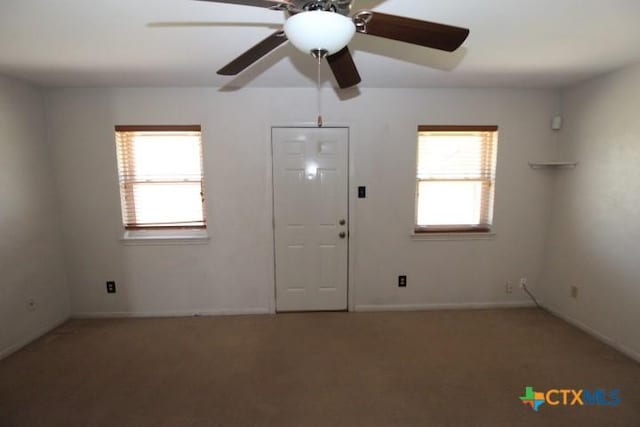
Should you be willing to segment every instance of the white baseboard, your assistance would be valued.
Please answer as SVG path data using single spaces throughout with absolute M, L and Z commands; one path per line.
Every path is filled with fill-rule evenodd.
M 29 335 L 23 339 L 5 349 L 0 349 L 0 360 L 1 360 L 16 352 L 39 338 L 61 325 L 67 321 L 70 317 L 66 317 L 57 321 L 52 325 L 41 329 L 34 333 Z
M 530 301 L 517 301 L 515 302 L 495 302 L 473 303 L 444 303 L 422 304 L 391 304 L 369 305 L 355 305 L 355 311 L 360 312 L 400 311 L 420 311 L 443 310 L 493 309 L 512 308 L 526 308 L 535 307 L 534 303 Z
M 640 363 L 640 353 L 616 341 L 610 337 L 603 334 L 594 328 L 572 317 L 561 312 L 557 309 L 549 305 L 543 304 L 543 307 L 552 314 L 578 328 L 600 341 L 614 348 L 634 360 Z
M 71 318 L 76 319 L 95 319 L 118 318 L 143 318 L 166 317 L 183 317 L 206 316 L 250 315 L 263 314 L 271 314 L 270 308 L 249 308 L 245 309 L 224 309 L 202 310 L 161 311 L 154 311 L 144 312 L 140 311 L 124 312 L 84 312 L 72 313 Z

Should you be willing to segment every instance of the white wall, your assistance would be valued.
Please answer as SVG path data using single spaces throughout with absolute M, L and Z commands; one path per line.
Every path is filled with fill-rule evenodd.
M 559 144 L 563 158 L 580 161 L 577 169 L 560 173 L 556 178 L 547 255 L 544 266 L 544 302 L 554 311 L 616 345 L 640 361 L 640 222 L 640 119 L 640 64 L 567 89 L 562 95 L 564 124 Z M 570 298 L 569 288 L 573 285 L 579 287 L 578 299 Z
M 45 141 L 45 132 L 43 98 L 39 90 L 12 79 L 0 76 L 0 358 L 8 354 L 65 320 L 69 314 L 69 297 L 63 270 L 62 246 L 59 237 L 59 225 L 47 145 Z M 27 310 L 27 303 L 31 298 L 35 303 L 35 311 Z
M 68 274 L 72 291 L 72 310 L 75 315 L 225 313 L 271 311 L 274 293 L 271 188 L 270 126 L 312 123 L 316 114 L 314 89 L 244 89 L 230 93 L 212 88 L 135 88 L 129 89 L 61 89 L 48 92 L 54 166 L 62 195 Z M 508 304 L 528 301 L 518 290 L 512 295 L 505 295 L 505 282 L 527 275 L 534 290 L 540 272 L 552 177 L 527 168 L 527 160 L 547 158 L 553 149 L 549 120 L 556 109 L 557 97 L 552 91 L 473 89 L 393 90 L 363 89 L 360 96 L 340 102 L 333 91 L 324 91 L 325 122 L 351 127 L 351 305 L 361 309 L 419 307 L 439 305 Z M 124 246 L 119 241 L 121 233 L 113 128 L 114 124 L 161 124 L 200 123 L 203 127 L 210 244 L 199 246 Z M 410 237 L 413 222 L 416 131 L 417 124 L 496 124 L 500 126 L 495 219 L 497 237 L 491 241 L 413 241 Z M 106 295 L 103 282 L 114 278 L 120 287 L 116 295 Z M 368 198 L 362 201 L 354 197 L 358 184 L 368 186 Z M 408 288 L 397 289 L 398 274 L 408 274 Z

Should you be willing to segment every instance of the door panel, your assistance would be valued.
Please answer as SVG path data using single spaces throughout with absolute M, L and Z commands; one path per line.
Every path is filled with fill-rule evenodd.
M 348 228 L 348 128 L 274 128 L 272 132 L 275 236 L 276 300 L 276 311 L 342 310 L 347 308 Z M 339 233 L 345 233 L 343 239 Z

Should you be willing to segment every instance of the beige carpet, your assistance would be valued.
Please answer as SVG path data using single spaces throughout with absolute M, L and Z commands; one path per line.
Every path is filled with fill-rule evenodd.
M 537 309 L 417 312 L 413 313 L 325 313 L 227 317 L 157 319 L 73 320 L 0 363 L 0 426 L 404 426 L 640 426 L 640 365 L 551 315 Z M 553 388 L 620 389 L 620 406 L 554 407 L 544 404 L 537 413 L 518 400 L 527 385 L 541 391 Z

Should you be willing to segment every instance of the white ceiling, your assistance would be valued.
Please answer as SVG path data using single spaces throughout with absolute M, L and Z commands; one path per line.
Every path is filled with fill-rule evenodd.
M 144 86 L 289 87 L 309 87 L 315 83 L 314 60 L 288 45 L 281 47 L 237 77 L 217 76 L 215 71 L 278 28 L 284 20 L 284 13 L 252 7 L 180 0 L 0 0 L 0 73 L 14 76 L 46 86 Z M 364 35 L 356 35 L 350 46 L 362 77 L 361 87 L 472 87 L 483 86 L 506 87 L 560 87 L 640 60 L 640 0 L 354 0 L 354 11 L 367 9 L 470 28 L 471 34 L 461 49 L 452 54 Z M 325 80 L 333 82 L 325 66 Z

